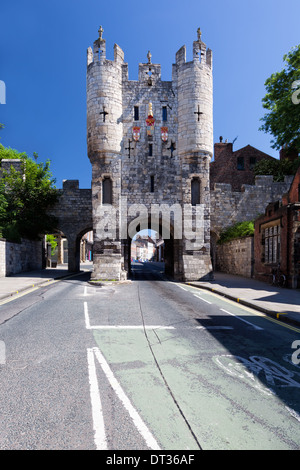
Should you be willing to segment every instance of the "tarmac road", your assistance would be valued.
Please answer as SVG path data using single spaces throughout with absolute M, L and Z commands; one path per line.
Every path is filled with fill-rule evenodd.
M 0 325 L 0 343 L 2 348 L 0 400 L 0 449 L 62 449 L 137 450 L 276 449 L 300 449 L 300 370 L 297 350 L 291 346 L 299 337 L 300 330 L 295 326 L 281 324 L 260 313 L 204 290 L 165 280 L 155 266 L 135 264 L 133 280 L 125 283 L 95 286 L 88 283 L 88 273 L 44 287 L 0 306 L 0 317 L 4 310 L 9 320 Z

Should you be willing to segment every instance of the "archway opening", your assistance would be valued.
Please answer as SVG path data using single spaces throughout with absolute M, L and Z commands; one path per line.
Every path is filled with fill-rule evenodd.
M 142 231 L 138 225 L 135 233 L 132 238 L 128 237 L 125 247 L 124 255 L 125 269 L 130 277 L 135 269 L 141 270 L 142 267 L 157 270 L 161 274 L 165 274 L 170 277 L 174 277 L 174 273 L 179 270 L 175 268 L 178 264 L 178 251 L 177 240 L 174 240 L 173 235 L 172 226 L 168 228 L 168 231 L 164 230 L 160 222 L 153 230 L 149 220 L 148 228 L 145 224 Z M 163 237 L 167 232 L 167 236 Z
M 165 272 L 165 243 L 163 238 L 156 231 L 149 229 L 138 231 L 130 242 L 130 272 L 140 271 L 142 267 L 141 265 L 145 266 L 154 271 L 161 273 L 161 274 Z
M 72 272 L 76 272 L 82 270 L 91 270 L 93 267 L 93 232 L 91 228 L 86 228 L 76 235 L 65 233 L 61 231 L 56 231 L 50 235 L 46 235 L 45 242 L 46 243 L 45 250 L 45 255 L 46 259 L 45 263 L 45 267 L 60 268 L 65 268 Z

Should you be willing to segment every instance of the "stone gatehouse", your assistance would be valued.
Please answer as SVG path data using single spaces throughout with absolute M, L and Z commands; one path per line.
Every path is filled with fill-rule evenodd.
M 130 249 L 132 237 L 142 228 L 156 228 L 165 239 L 165 252 L 166 270 L 179 280 L 207 279 L 212 271 L 210 253 L 210 207 L 209 166 L 213 151 L 212 80 L 212 53 L 201 40 L 201 30 L 197 30 L 197 38 L 193 43 L 193 60 L 186 63 L 186 49 L 184 45 L 176 54 L 176 61 L 173 65 L 171 81 L 161 81 L 161 65 L 152 62 L 150 50 L 146 62 L 139 64 L 138 81 L 128 80 L 128 64 L 124 62 L 124 53 L 118 45 L 114 45 L 114 60 L 106 60 L 106 43 L 100 26 L 99 37 L 87 51 L 87 133 L 88 155 L 92 165 L 92 194 L 94 237 L 94 279 L 120 279 L 130 271 Z

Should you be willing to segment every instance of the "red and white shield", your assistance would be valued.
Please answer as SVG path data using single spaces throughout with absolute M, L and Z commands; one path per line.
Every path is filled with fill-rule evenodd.
M 161 127 L 161 135 L 162 141 L 166 142 L 168 139 L 168 127 Z
M 140 137 L 140 127 L 133 127 L 133 137 L 134 141 L 139 141 Z

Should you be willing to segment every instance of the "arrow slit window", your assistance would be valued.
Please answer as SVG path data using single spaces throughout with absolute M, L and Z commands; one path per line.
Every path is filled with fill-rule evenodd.
M 162 119 L 163 121 L 167 121 L 167 108 L 168 107 L 164 106 L 162 108 Z
M 112 204 L 112 181 L 110 177 L 104 177 L 103 181 L 102 182 L 102 203 L 105 204 Z
M 195 205 L 200 204 L 200 179 L 197 177 L 193 177 L 191 181 L 191 202 L 192 206 L 197 206 Z
M 134 106 L 134 120 L 137 121 L 139 120 L 139 108 L 138 106 Z

